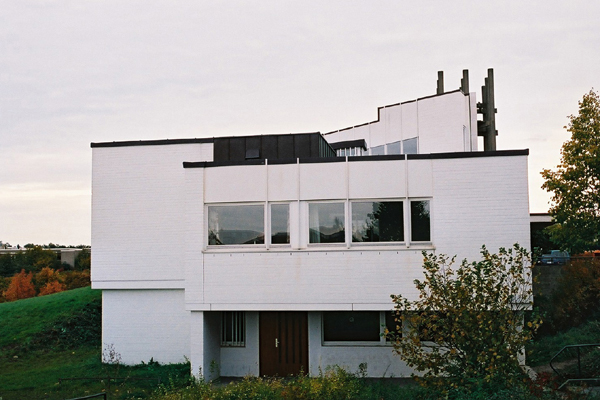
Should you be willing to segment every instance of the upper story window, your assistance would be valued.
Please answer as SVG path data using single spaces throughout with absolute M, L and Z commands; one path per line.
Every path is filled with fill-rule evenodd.
M 411 241 L 423 241 L 427 242 L 431 241 L 430 222 L 430 201 L 427 200 L 410 201 L 411 223 Z
M 404 154 L 418 154 L 418 138 L 414 137 L 416 138 L 407 139 L 402 141 L 403 153 Z
M 336 150 L 336 155 L 341 157 L 346 156 L 359 156 L 363 155 L 363 148 L 361 147 L 353 147 L 349 148 L 343 148 Z
M 271 204 L 270 225 L 270 230 L 271 244 L 290 244 L 290 208 L 289 204 Z
M 208 206 L 208 245 L 239 245 L 264 244 L 264 205 L 228 205 L 226 206 Z
M 337 202 L 333 203 L 309 203 L 309 243 L 345 243 L 345 204 L 342 202 Z
M 404 241 L 404 213 L 402 201 L 370 201 L 368 202 L 356 201 L 351 203 L 352 211 L 352 242 L 400 242 Z

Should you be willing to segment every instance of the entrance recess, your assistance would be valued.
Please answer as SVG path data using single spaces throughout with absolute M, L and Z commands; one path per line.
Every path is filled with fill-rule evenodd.
M 260 376 L 280 376 L 297 375 L 302 371 L 308 373 L 308 341 L 307 312 L 260 312 L 259 321 L 260 354 L 259 358 Z

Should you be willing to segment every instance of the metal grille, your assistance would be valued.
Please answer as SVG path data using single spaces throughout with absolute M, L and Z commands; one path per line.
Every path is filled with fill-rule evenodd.
M 222 313 L 221 342 L 221 346 L 230 347 L 241 347 L 245 346 L 245 313 L 242 311 L 227 311 Z

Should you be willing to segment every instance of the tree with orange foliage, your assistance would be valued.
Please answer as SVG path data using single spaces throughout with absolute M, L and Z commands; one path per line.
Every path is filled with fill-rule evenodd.
M 21 272 L 13 277 L 10 284 L 8 288 L 4 293 L 5 300 L 11 301 L 33 297 L 34 297 L 36 293 L 35 288 L 32 282 L 32 272 L 26 273 L 24 269 Z
M 39 295 L 37 296 L 42 296 L 55 293 L 61 292 L 65 290 L 65 285 L 56 280 L 46 283 L 46 284 L 40 291 Z

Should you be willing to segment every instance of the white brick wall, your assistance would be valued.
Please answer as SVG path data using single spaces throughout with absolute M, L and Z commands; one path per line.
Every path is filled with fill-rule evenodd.
M 185 362 L 185 358 L 190 356 L 190 313 L 185 310 L 184 290 L 103 290 L 102 303 L 103 310 L 102 317 L 102 337 L 103 349 L 110 345 L 120 355 L 124 364 L 138 364 L 143 361 L 147 362 L 152 358 L 159 363 L 176 363 Z
M 476 107 L 475 92 L 467 96 L 460 92 L 452 92 L 442 95 L 425 98 L 401 104 L 380 108 L 379 113 L 379 121 L 375 121 L 368 124 L 327 134 L 326 138 L 329 143 L 360 139 L 364 139 L 370 148 L 411 138 L 419 137 L 419 153 L 454 152 L 468 151 L 477 149 L 477 136 Z M 474 142 L 469 148 L 465 148 L 463 133 L 463 125 Z
M 185 177 L 182 161 L 212 160 L 212 144 L 179 144 L 160 146 L 101 147 L 93 149 L 92 206 L 92 280 L 94 288 L 132 287 L 138 281 L 137 287 L 161 287 L 184 288 L 183 250 L 185 246 L 183 232 L 185 217 L 184 209 Z
M 300 231 L 300 241 L 289 249 L 256 247 L 248 249 L 227 247 L 203 249 L 206 243 L 204 226 L 197 217 L 188 221 L 186 233 L 195 240 L 188 242 L 188 286 L 187 307 L 192 310 L 216 310 L 229 309 L 252 310 L 314 310 L 389 309 L 389 294 L 400 293 L 411 298 L 415 293 L 413 279 L 421 278 L 422 250 L 434 251 L 477 261 L 483 243 L 493 252 L 516 243 L 529 248 L 529 231 L 526 156 L 468 158 L 397 161 L 372 161 L 341 163 L 300 164 L 300 185 L 289 184 L 288 200 L 299 192 L 301 197 L 299 214 L 292 213 L 292 237 Z M 310 199 L 335 199 L 340 200 L 364 198 L 395 198 L 406 201 L 406 186 L 410 198 L 431 198 L 432 245 L 356 246 L 313 246 L 307 244 L 307 207 L 304 196 Z M 225 172 L 231 173 L 233 181 L 263 181 L 267 173 L 276 175 L 279 168 L 288 167 L 290 181 L 297 179 L 297 174 L 288 166 L 272 165 L 255 167 L 226 167 L 219 174 L 218 186 L 230 181 Z M 202 208 L 202 199 L 191 196 L 187 203 L 190 208 Z M 195 190 L 200 184 L 190 176 L 187 182 Z M 245 194 L 239 191 L 235 199 L 243 203 Z M 222 168 L 207 168 L 204 174 L 211 174 Z M 374 178 L 370 181 L 364 177 L 374 173 Z M 189 173 L 200 178 L 194 168 Z M 206 187 L 207 192 L 218 189 Z

